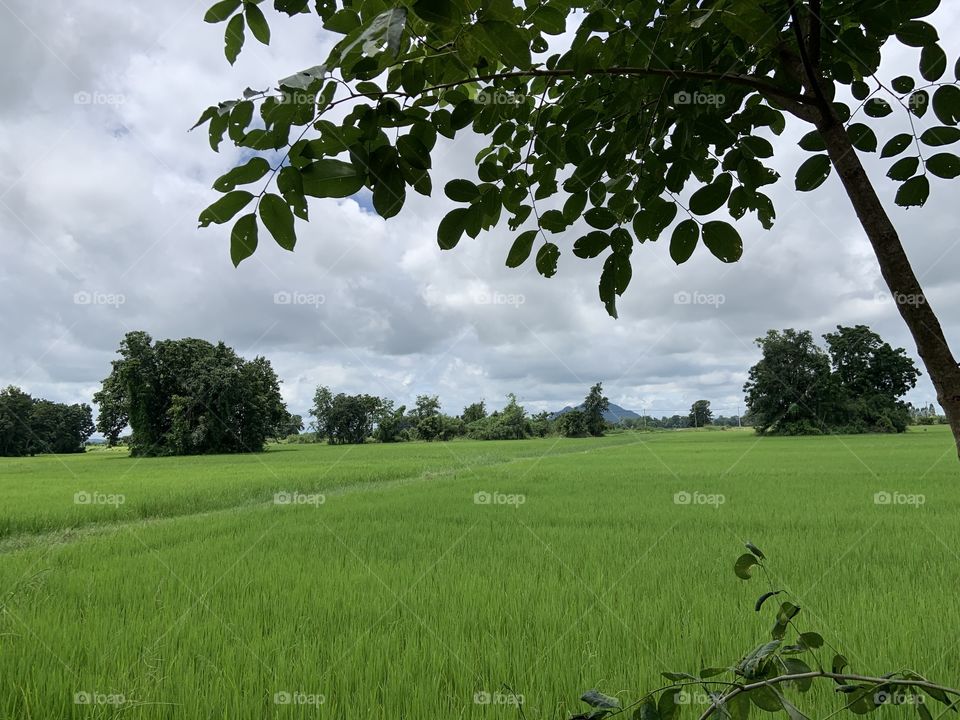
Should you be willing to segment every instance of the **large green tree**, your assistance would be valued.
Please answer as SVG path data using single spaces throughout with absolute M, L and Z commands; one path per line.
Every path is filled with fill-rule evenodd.
M 688 417 L 690 425 L 696 428 L 703 427 L 713 422 L 713 415 L 710 406 L 710 401 L 701 399 L 694 402 L 691 407 Z
M 206 341 L 192 338 L 154 342 L 146 332 L 128 332 L 118 349 L 120 359 L 113 361 L 111 373 L 93 398 L 99 407 L 97 427 L 113 445 L 127 425 L 133 430 L 130 442 L 131 454 L 139 456 L 250 452 L 262 451 L 267 438 L 278 436 L 290 418 L 280 395 L 278 378 L 266 358 L 243 359 L 222 342 L 215 345 Z
M 438 134 L 450 138 L 468 128 L 490 141 L 475 159 L 478 182 L 467 178 L 450 181 L 443 192 L 459 205 L 438 226 L 438 243 L 445 250 L 504 221 L 517 234 L 506 260 L 514 268 L 532 256 L 541 275 L 554 276 L 561 251 L 583 258 L 604 257 L 598 295 L 612 316 L 630 280 L 634 247 L 668 234 L 671 257 L 682 264 L 701 244 L 722 262 L 738 261 L 743 249 L 736 222 L 751 212 L 766 230 L 772 227 L 777 213 L 765 188 L 779 179 L 768 164 L 776 149 L 767 137 L 783 133 L 787 116 L 810 128 L 799 144 L 812 154 L 796 169 L 796 190 L 815 190 L 835 171 L 873 248 L 883 276 L 916 343 L 960 447 L 960 371 L 930 301 L 925 297 L 885 206 L 860 160 L 861 154 L 876 153 L 894 160 L 887 175 L 901 185 L 892 201 L 903 207 L 923 206 L 934 182 L 960 175 L 960 159 L 944 148 L 960 140 L 960 65 L 951 67 L 928 18 L 941 0 L 589 0 L 524 0 L 273 0 L 277 12 L 306 19 L 343 36 L 326 58 L 304 58 L 306 68 L 279 81 L 276 89 L 247 89 L 241 96 L 206 109 L 197 124 L 208 124 L 211 147 L 218 149 L 226 133 L 246 160 L 213 183 L 223 196 L 200 214 L 200 225 L 233 221 L 230 252 L 236 264 L 255 252 L 261 224 L 284 249 L 294 249 L 296 217 L 308 220 L 308 197 L 343 197 L 370 189 L 374 209 L 386 219 L 400 212 L 408 189 L 431 195 L 432 154 Z M 272 34 L 260 0 L 220 0 L 206 12 L 207 22 L 225 22 L 225 54 L 232 64 L 249 34 L 267 44 Z M 894 78 L 877 77 L 883 47 L 894 43 L 917 51 L 919 64 Z M 548 39 L 572 30 L 570 47 Z M 572 229 L 583 218 L 589 230 Z
M 598 383 L 591 387 L 587 395 L 581 408 L 584 415 L 586 426 L 588 433 L 593 436 L 603 436 L 606 425 L 605 414 L 609 409 L 609 399 L 603 395 L 602 387 L 602 383 Z
M 364 394 L 350 395 L 339 393 L 335 395 L 324 385 L 316 390 L 314 406 L 309 413 L 315 418 L 315 427 L 319 438 L 326 437 L 331 444 L 363 444 L 373 432 L 374 425 L 384 409 L 384 402 L 380 398 Z

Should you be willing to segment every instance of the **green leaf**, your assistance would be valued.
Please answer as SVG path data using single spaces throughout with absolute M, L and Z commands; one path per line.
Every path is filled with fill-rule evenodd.
M 283 197 L 291 207 L 294 214 L 304 220 L 308 220 L 308 207 L 303 187 L 303 181 L 299 170 L 291 166 L 287 166 L 281 169 L 277 177 L 277 187 Z
M 869 126 L 861 123 L 854 123 L 847 128 L 848 135 L 854 147 L 863 152 L 876 152 L 878 145 L 877 136 Z
M 208 23 L 219 23 L 229 18 L 241 5 L 241 0 L 223 0 L 210 7 L 204 16 L 204 21 Z
M 675 227 L 671 238 L 670 247 L 670 254 L 675 263 L 679 265 L 687 261 L 691 256 L 699 239 L 700 231 L 699 225 L 693 219 L 686 219 L 680 223 Z
M 472 182 L 465 179 L 454 179 L 445 184 L 444 191 L 445 194 L 451 201 L 464 203 L 473 201 L 479 197 L 479 188 Z
M 239 218 L 232 229 L 231 236 L 230 252 L 232 261 L 236 268 L 242 261 L 253 254 L 257 247 L 257 225 L 255 213 L 250 213 Z
M 910 20 L 901 24 L 900 28 L 896 31 L 896 36 L 899 41 L 904 44 L 913 47 L 923 47 L 938 42 L 939 38 L 937 31 L 932 25 L 923 21 L 915 20 Z
M 755 611 L 760 612 L 764 603 L 769 599 L 781 593 L 781 589 L 776 591 L 769 591 L 765 593 L 759 597 L 755 604 Z
M 372 194 L 372 203 L 375 210 L 383 219 L 388 219 L 398 214 L 404 205 L 406 194 L 406 186 L 402 173 L 396 165 L 386 165 L 380 168 Z
M 745 553 L 740 556 L 735 563 L 734 570 L 737 577 L 748 581 L 752 576 L 753 568 L 760 565 L 758 558 L 751 553 Z
M 922 207 L 926 202 L 929 196 L 930 188 L 929 179 L 924 175 L 920 175 L 909 179 L 901 185 L 896 195 L 895 200 L 896 204 L 902 207 Z
M 703 241 L 712 254 L 723 262 L 728 263 L 736 262 L 742 255 L 742 240 L 737 230 L 730 224 L 724 221 L 711 221 L 704 224 L 702 229 Z
M 615 214 L 607 208 L 599 207 L 595 207 L 586 211 L 583 216 L 586 222 L 592 227 L 599 229 L 608 229 L 614 226 L 617 222 L 617 218 Z
M 287 202 L 280 196 L 269 192 L 261 198 L 259 205 L 260 218 L 266 228 L 271 234 L 277 243 L 285 250 L 292 251 L 296 243 L 295 223 L 294 216 Z
M 311 163 L 301 169 L 304 194 L 315 197 L 331 197 L 338 198 L 347 197 L 356 193 L 363 187 L 364 175 L 352 163 L 326 158 Z
M 412 135 L 405 135 L 398 138 L 396 143 L 396 147 L 401 157 L 416 169 L 427 170 L 431 168 L 431 159 L 430 152 L 422 142 L 416 137 Z
M 455 5 L 451 0 L 417 0 L 413 5 L 413 12 L 425 22 L 443 25 L 451 25 L 459 20 L 459 14 Z
M 919 67 L 922 77 L 930 82 L 934 82 L 940 79 L 946 71 L 947 63 L 947 58 L 943 49 L 939 45 L 933 44 L 923 48 L 921 55 Z
M 225 32 L 225 45 L 224 49 L 225 55 L 229 63 L 233 65 L 239 55 L 244 43 L 244 34 L 245 26 L 244 17 L 241 13 L 232 17 L 228 23 Z
M 724 205 L 729 197 L 732 187 L 732 176 L 728 173 L 722 173 L 711 183 L 694 192 L 690 199 L 689 206 L 691 212 L 701 215 L 707 215 L 714 212 Z
M 930 98 L 929 93 L 925 90 L 919 90 L 911 94 L 908 103 L 908 107 L 911 112 L 921 119 L 926 113 L 930 103 Z
M 905 76 L 899 76 L 894 79 L 891 84 L 894 90 L 899 93 L 904 94 L 911 92 L 915 87 L 915 82 L 912 77 L 904 75 Z
M 262 157 L 254 157 L 244 164 L 234 168 L 217 179 L 213 184 L 213 188 L 221 192 L 230 192 L 239 184 L 249 184 L 260 179 L 270 171 L 270 163 Z
M 928 129 L 921 134 L 920 139 L 925 145 L 937 147 L 951 144 L 960 140 L 960 128 L 941 126 Z
M 809 132 L 803 136 L 799 142 L 799 145 L 802 149 L 813 152 L 820 152 L 826 150 L 826 145 L 822 136 L 818 131 L 814 130 Z
M 745 545 L 746 549 L 747 549 L 759 559 L 761 560 L 765 559 L 765 555 L 757 546 L 750 542 L 746 542 Z
M 680 672 L 681 673 L 673 672 L 661 672 L 661 676 L 672 682 L 678 682 L 684 680 L 698 680 L 698 678 L 692 674 Z
M 933 99 L 933 109 L 935 114 L 940 121 L 946 125 L 955 126 L 960 122 L 960 88 L 955 85 L 945 85 L 938 88 L 934 94 Z
M 676 720 L 679 713 L 679 706 L 677 700 L 676 691 L 672 689 L 668 689 L 661 693 L 657 703 L 657 714 L 660 720 Z
M 848 661 L 843 655 L 835 654 L 831 664 L 831 672 L 835 674 L 842 674 L 844 670 L 848 665 Z
M 540 217 L 540 227 L 553 233 L 563 232 L 569 224 L 563 213 L 559 210 L 553 209 L 543 213 Z
M 551 277 L 556 274 L 558 261 L 560 253 L 558 246 L 553 243 L 548 242 L 543 244 L 536 255 L 536 266 L 539 273 L 547 278 Z
M 594 689 L 583 694 L 580 699 L 584 702 L 592 707 L 605 709 L 620 708 L 620 702 L 618 698 L 606 695 Z
M 212 223 L 221 224 L 230 220 L 247 205 L 254 197 L 249 191 L 234 191 L 228 193 L 202 211 L 199 217 L 200 227 L 207 227 Z
M 700 670 L 699 674 L 701 679 L 706 679 L 720 675 L 730 671 L 730 668 L 726 667 L 708 667 Z
M 438 227 L 438 243 L 441 249 L 446 250 L 454 248 L 459 242 L 465 230 L 469 208 L 456 208 L 448 213 L 441 221 Z
M 817 649 L 823 646 L 824 640 L 822 636 L 815 632 L 806 632 L 799 635 L 798 639 L 801 644 L 808 648 Z
M 652 698 L 647 698 L 635 709 L 632 715 L 633 720 L 660 720 L 658 707 Z
M 537 235 L 537 230 L 528 230 L 519 235 L 512 245 L 508 254 L 506 262 L 506 266 L 512 268 L 518 267 L 526 261 L 532 251 L 533 244 Z
M 581 237 L 575 241 L 573 249 L 574 255 L 582 259 L 594 258 L 598 256 L 610 246 L 610 238 L 605 232 L 599 231 L 592 231 Z
M 678 211 L 677 204 L 657 197 L 649 201 L 634 217 L 632 225 L 637 239 L 641 242 L 648 239 L 655 242 L 665 230 L 675 219 Z
M 864 113 L 870 117 L 879 118 L 887 116 L 893 112 L 892 107 L 885 99 L 873 97 L 864 104 Z
M 913 136 L 907 133 L 903 133 L 895 136 L 888 141 L 884 146 L 881 152 L 881 158 L 893 157 L 901 153 L 910 145 L 913 140 Z
M 521 70 L 528 69 L 531 65 L 531 59 L 530 44 L 522 31 L 516 26 L 511 23 L 497 20 L 484 22 L 479 25 L 488 40 L 488 48 L 497 52 L 500 58 L 508 68 L 515 67 Z
M 345 7 L 338 10 L 331 16 L 324 21 L 323 25 L 325 29 L 341 34 L 346 35 L 360 27 L 361 23 L 360 15 L 354 9 Z
M 422 63 L 415 60 L 409 60 L 402 65 L 401 72 L 401 83 L 405 92 L 411 95 L 417 95 L 422 91 L 425 85 L 425 77 Z
M 808 158 L 798 169 L 795 181 L 795 186 L 798 191 L 805 192 L 811 191 L 822 185 L 829 176 L 832 168 L 829 157 L 825 154 L 820 154 Z
M 247 25 L 256 39 L 264 45 L 269 45 L 270 39 L 270 30 L 269 25 L 263 13 L 257 5 L 252 3 L 247 3 L 245 6 L 245 13 Z
M 960 175 L 960 158 L 951 153 L 939 153 L 931 157 L 926 160 L 926 167 L 928 171 L 938 177 L 946 179 L 953 179 Z
M 914 175 L 917 171 L 919 167 L 920 161 L 919 157 L 906 157 L 894 163 L 887 173 L 887 177 L 894 180 L 901 181 L 905 181 Z
M 327 67 L 324 65 L 318 65 L 303 70 L 285 78 L 281 79 L 278 83 L 281 88 L 304 91 L 308 90 L 310 86 L 318 80 L 322 79 L 327 73 Z

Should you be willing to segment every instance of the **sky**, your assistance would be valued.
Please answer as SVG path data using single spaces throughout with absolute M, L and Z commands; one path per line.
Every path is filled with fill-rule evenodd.
M 581 227 L 553 238 L 562 248 L 558 275 L 547 280 L 529 263 L 513 271 L 503 264 L 514 235 L 504 226 L 442 252 L 435 242 L 438 221 L 455 205 L 438 192 L 430 199 L 410 192 L 401 214 L 387 222 L 372 213 L 368 199 L 312 200 L 310 224 L 299 223 L 296 252 L 283 251 L 262 232 L 259 251 L 235 270 L 229 259 L 229 226 L 197 227 L 197 213 L 218 197 L 211 183 L 241 157 L 229 143 L 213 154 L 203 131 L 187 131 L 205 107 L 323 61 L 332 42 L 313 15 L 291 19 L 270 13 L 275 43 L 267 48 L 249 38 L 235 67 L 222 57 L 222 27 L 201 22 L 207 3 L 177 0 L 106 3 L 99 0 L 0 0 L 0 275 L 0 386 L 16 384 L 35 396 L 66 402 L 91 402 L 125 332 L 144 329 L 156 339 L 190 337 L 223 340 L 245 356 L 264 355 L 272 361 L 290 410 L 306 415 L 318 384 L 346 393 L 368 392 L 410 405 L 418 394 L 436 394 L 450 414 L 481 398 L 498 408 L 511 391 L 533 412 L 579 403 L 590 385 L 601 380 L 612 403 L 657 416 L 686 412 L 697 398 L 709 399 L 716 414 L 732 415 L 742 409 L 745 376 L 760 354 L 753 341 L 771 328 L 803 328 L 820 335 L 840 325 L 866 324 L 916 358 L 915 347 L 882 283 L 872 252 L 835 174 L 815 193 L 795 194 L 792 175 L 806 154 L 795 143 L 806 130 L 794 121 L 775 143 L 780 181 L 769 189 L 779 215 L 772 231 L 764 231 L 752 215 L 737 223 L 746 247 L 740 263 L 723 265 L 702 247 L 680 268 L 669 259 L 667 239 L 634 248 L 632 284 L 619 302 L 620 319 L 609 318 L 596 294 L 602 259 L 582 261 L 570 252 Z M 937 179 L 928 205 L 908 212 L 892 206 L 896 185 L 883 176 L 890 161 L 865 161 L 955 352 L 960 349 L 960 249 L 956 205 L 959 187 Z M 483 142 L 470 134 L 439 145 L 434 158 L 433 188 L 455 177 L 476 178 L 471 160 Z M 919 51 L 891 44 L 881 75 L 916 74 Z M 956 32 L 960 9 L 954 6 L 933 15 L 952 63 L 960 51 Z M 926 376 L 907 398 L 918 405 L 936 400 Z M 905 128 L 907 120 L 879 124 L 881 143 Z

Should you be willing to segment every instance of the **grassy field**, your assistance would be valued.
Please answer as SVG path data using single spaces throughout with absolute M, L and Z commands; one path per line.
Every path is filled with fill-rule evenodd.
M 526 718 L 562 718 L 582 709 L 577 696 L 593 686 L 627 700 L 656 683 L 659 672 L 731 663 L 768 634 L 770 621 L 753 613 L 753 601 L 766 587 L 736 580 L 730 568 L 748 538 L 766 551 L 775 576 L 801 600 L 800 622 L 845 652 L 855 670 L 881 673 L 909 666 L 947 684 L 960 684 L 960 658 L 954 626 L 960 614 L 960 472 L 946 427 L 891 436 L 762 439 L 746 431 L 620 434 L 601 439 L 359 446 L 275 446 L 261 456 L 133 459 L 115 451 L 0 461 L 0 719 L 107 718 L 518 718 L 517 693 Z M 821 717 L 839 704 L 829 689 L 799 703 Z

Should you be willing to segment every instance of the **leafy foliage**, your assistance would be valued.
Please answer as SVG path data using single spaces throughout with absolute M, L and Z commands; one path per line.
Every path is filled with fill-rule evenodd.
M 17 387 L 11 386 L 0 390 L 0 455 L 17 457 L 42 453 L 72 453 L 83 452 L 85 443 L 95 430 L 90 406 L 86 404 L 64 404 L 42 399 L 35 399 Z
M 782 332 L 772 330 L 756 341 L 763 353 L 761 360 L 751 368 L 744 388 L 751 417 L 758 433 L 795 434 L 815 434 L 832 431 L 855 432 L 876 431 L 887 432 L 904 432 L 910 420 L 909 407 L 898 399 L 915 386 L 920 373 L 902 348 L 894 349 L 866 326 L 838 327 L 837 332 L 826 334 L 827 352 L 817 346 L 810 332 L 789 329 Z
M 140 456 L 261 452 L 267 439 L 285 435 L 291 420 L 279 392 L 279 381 L 268 360 L 262 357 L 245 360 L 222 342 L 215 345 L 201 339 L 162 340 L 155 343 L 146 332 L 128 332 L 118 350 L 121 359 L 112 362 L 112 371 L 93 398 L 100 408 L 96 428 L 104 434 L 110 444 L 115 444 L 128 423 L 133 432 L 130 441 L 131 455 Z
M 800 629 L 796 621 L 802 609 L 786 591 L 772 586 L 756 600 L 755 613 L 772 610 L 773 623 L 768 636 L 755 644 L 738 659 L 719 666 L 703 668 L 696 674 L 684 672 L 661 672 L 668 684 L 644 695 L 629 705 L 594 688 L 579 698 L 590 707 L 589 711 L 575 715 L 570 720 L 595 720 L 630 713 L 633 720 L 678 720 L 686 693 L 691 690 L 701 690 L 711 701 L 699 715 L 700 720 L 706 720 L 715 715 L 728 720 L 746 720 L 753 708 L 766 713 L 785 712 L 790 720 L 809 720 L 797 704 L 812 688 L 815 680 L 832 680 L 840 706 L 830 717 L 843 710 L 863 716 L 886 705 L 908 705 L 916 708 L 921 720 L 929 720 L 933 717 L 925 702 L 932 700 L 956 711 L 960 705 L 960 690 L 935 684 L 912 670 L 902 669 L 876 677 L 848 672 L 848 660 L 817 631 Z M 753 543 L 746 543 L 747 552 L 737 559 L 733 570 L 741 580 L 750 580 L 756 567 L 770 583 L 766 556 Z M 774 597 L 789 599 L 771 602 Z
M 952 152 L 927 152 L 960 141 L 960 76 L 946 81 L 947 61 L 936 28 L 923 20 L 940 2 L 853 3 L 654 0 L 609 3 L 412 0 L 391 4 L 381 0 L 274 0 L 276 12 L 310 19 L 312 6 L 326 30 L 342 36 L 322 63 L 295 73 L 262 92 L 248 87 L 241 97 L 206 108 L 196 125 L 207 125 L 211 148 L 218 150 L 225 135 L 251 159 L 219 178 L 213 187 L 227 194 L 200 214 L 200 225 L 228 222 L 255 200 L 254 210 L 234 221 L 230 255 L 237 264 L 255 252 L 260 222 L 285 250 L 295 247 L 295 217 L 308 221 L 308 197 L 338 198 L 370 191 L 374 210 L 386 219 L 403 210 L 408 190 L 431 196 L 433 155 L 439 135 L 450 139 L 468 128 L 489 141 L 475 159 L 477 180 L 455 179 L 443 188 L 448 199 L 460 204 L 440 221 L 436 239 L 444 251 L 503 222 L 518 235 L 507 252 L 507 266 L 518 267 L 531 260 L 545 278 L 556 274 L 566 251 L 580 258 L 604 258 L 597 293 L 611 315 L 630 283 L 633 247 L 670 233 L 669 254 L 678 265 L 690 259 L 700 243 L 721 262 L 737 262 L 744 250 L 736 223 L 752 212 L 763 228 L 771 229 L 777 213 L 765 188 L 779 179 L 767 163 L 775 152 L 767 137 L 783 133 L 787 113 L 816 128 L 799 143 L 812 154 L 795 172 L 796 190 L 813 191 L 829 179 L 833 158 L 853 147 L 864 154 L 878 151 L 882 129 L 897 124 L 880 155 L 891 159 L 913 148 L 908 164 L 896 159 L 889 176 L 902 184 L 895 201 L 906 208 L 925 205 L 934 178 L 953 179 L 960 173 L 960 161 Z M 264 44 L 273 40 L 261 3 L 251 0 L 220 0 L 207 11 L 206 22 L 225 23 L 224 55 L 233 64 L 248 32 Z M 876 77 L 882 48 L 892 41 L 921 51 L 917 71 L 886 83 Z M 846 141 L 827 154 L 826 130 L 839 123 L 847 127 Z M 557 52 L 550 37 L 572 31 L 570 47 Z M 920 123 L 932 106 L 937 125 L 924 129 Z M 267 178 L 259 193 L 235 189 Z

